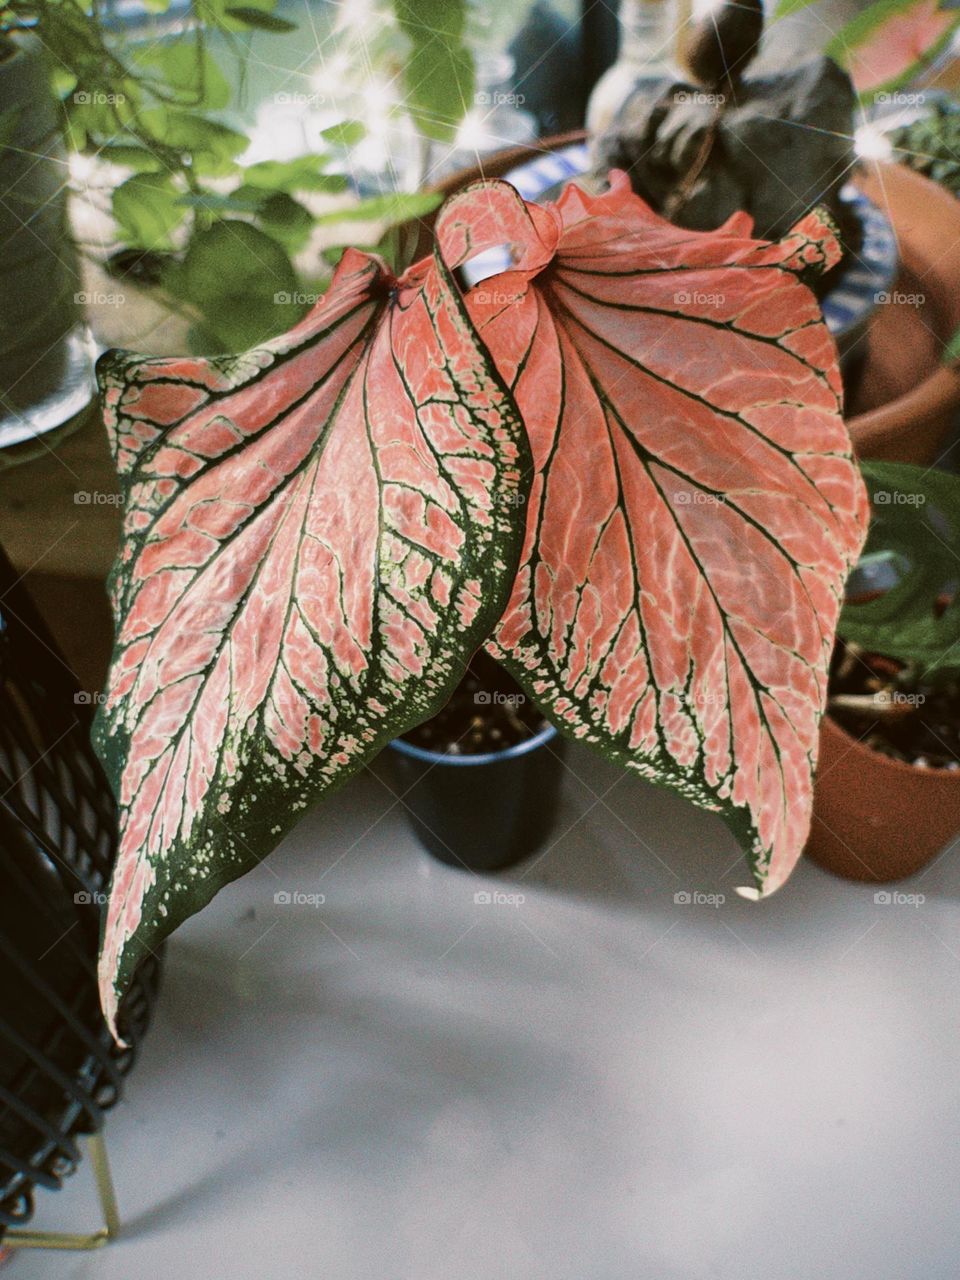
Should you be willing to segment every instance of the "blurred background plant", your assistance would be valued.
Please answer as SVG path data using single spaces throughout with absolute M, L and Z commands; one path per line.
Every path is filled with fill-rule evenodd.
M 190 321 L 190 343 L 196 351 L 239 350 L 290 327 L 306 310 L 338 255 L 336 241 L 367 241 L 400 267 L 406 246 L 397 226 L 434 208 L 438 197 L 418 191 L 429 171 L 431 142 L 451 141 L 474 99 L 474 61 L 465 41 L 468 0 L 381 0 L 328 7 L 322 32 L 310 7 L 280 15 L 274 1 L 146 0 L 149 12 L 120 0 L 12 0 L 0 8 L 0 39 L 8 54 L 28 32 L 43 44 L 69 147 L 71 183 L 110 223 L 79 219 L 98 228 L 84 249 L 107 259 L 111 274 L 154 290 Z M 308 81 L 293 73 L 273 77 L 296 87 L 264 94 L 255 82 L 297 53 L 302 63 L 304 43 L 319 56 L 319 68 Z M 398 168 L 384 152 L 385 117 L 401 120 L 418 162 Z M 19 104 L 2 104 L 0 140 L 16 121 Z M 345 115 L 344 103 L 353 99 L 371 121 Z

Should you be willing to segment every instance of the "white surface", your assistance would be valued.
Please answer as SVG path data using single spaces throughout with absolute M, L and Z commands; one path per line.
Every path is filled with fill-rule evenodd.
M 537 861 L 489 882 L 438 865 L 420 853 L 382 782 L 367 774 L 310 817 L 268 863 L 224 893 L 170 945 L 161 1007 L 126 1096 L 106 1129 L 126 1228 L 123 1239 L 94 1255 L 20 1254 L 9 1267 L 10 1280 L 301 1280 L 954 1280 L 960 1271 L 960 1103 L 957 1026 L 960 997 L 960 861 L 951 854 L 899 891 L 926 895 L 921 906 L 874 903 L 874 888 L 843 883 L 806 864 L 778 896 L 757 906 L 734 896 L 744 874 L 732 840 L 718 820 L 578 750 L 572 756 L 556 845 Z M 86 1166 L 59 1195 L 40 1195 L 35 1227 L 85 1228 L 96 1215 Z M 278 889 L 326 895 L 323 907 L 274 905 Z M 475 891 L 494 888 L 526 895 L 519 906 L 474 903 Z M 722 907 L 674 903 L 676 891 L 726 894 Z

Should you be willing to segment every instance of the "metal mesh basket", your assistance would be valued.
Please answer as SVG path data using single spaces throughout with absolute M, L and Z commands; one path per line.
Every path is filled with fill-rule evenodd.
M 156 991 L 159 965 L 154 959 L 142 967 L 121 1011 L 120 1026 L 129 1048 L 116 1048 L 99 1010 L 96 975 L 99 917 L 116 850 L 116 813 L 109 787 L 89 743 L 90 708 L 35 608 L 0 550 L 0 1234 L 32 1216 L 34 1186 L 56 1189 L 79 1162 L 78 1135 L 100 1131 L 106 1110 L 116 1102 L 148 1022 Z

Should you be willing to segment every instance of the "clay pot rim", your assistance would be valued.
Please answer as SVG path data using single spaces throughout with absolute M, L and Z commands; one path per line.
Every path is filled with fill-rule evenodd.
M 883 436 L 902 430 L 905 423 L 915 426 L 960 407 L 960 369 L 941 364 L 921 382 L 902 395 L 866 412 L 846 419 L 849 430 L 855 429 L 861 438 Z M 882 181 L 885 174 L 895 172 L 897 182 L 914 187 L 919 201 L 931 201 L 946 208 L 944 198 L 955 207 L 958 237 L 960 237 L 960 201 L 940 185 L 906 165 L 889 162 L 873 162 L 870 172 Z M 855 184 L 862 190 L 871 176 L 861 172 L 852 177 Z M 905 233 L 894 223 L 894 230 L 899 239 Z
M 848 749 L 863 759 L 878 762 L 896 771 L 901 771 L 922 785 L 939 784 L 948 779 L 954 779 L 960 785 L 960 770 L 952 771 L 947 769 L 913 765 L 886 755 L 867 745 L 860 739 L 856 738 L 847 730 L 828 712 L 823 718 L 822 724 L 844 739 L 848 745 Z

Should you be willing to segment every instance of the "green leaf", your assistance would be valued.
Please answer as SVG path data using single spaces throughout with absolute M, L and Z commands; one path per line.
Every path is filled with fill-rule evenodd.
M 102 935 L 100 972 L 103 1009 L 115 1034 L 118 1004 L 141 959 L 228 883 L 262 860 L 310 807 L 356 773 L 396 736 L 446 705 L 470 657 L 495 625 L 509 595 L 523 539 L 522 511 L 529 491 L 530 453 L 516 409 L 478 336 L 466 320 L 459 290 L 444 263 L 428 262 L 398 291 L 377 264 L 356 255 L 303 326 L 238 358 L 145 359 L 126 352 L 110 352 L 98 365 L 106 428 L 125 492 L 122 550 L 110 579 L 118 631 L 106 701 L 99 707 L 94 741 L 118 800 L 119 848 Z
M 327 157 L 319 155 L 307 155 L 285 161 L 267 160 L 243 168 L 243 178 L 246 185 L 269 191 L 296 191 L 340 194 L 347 190 L 348 185 L 346 177 L 341 174 L 329 174 L 321 171 Z
M 50 77 L 52 92 L 59 99 L 64 99 L 76 89 L 78 81 L 77 76 L 72 70 L 61 65 L 52 67 Z
M 238 23 L 243 27 L 271 32 L 289 32 L 298 29 L 296 24 L 259 9 L 245 6 L 237 7 L 232 6 L 225 9 L 225 15 Z
M 230 86 L 216 62 L 207 50 L 194 39 L 181 39 L 174 43 L 155 44 L 134 53 L 133 60 L 140 68 L 160 79 L 167 91 L 173 93 L 179 102 L 186 106 L 216 110 L 225 107 L 231 99 Z
M 278 192 L 261 199 L 257 215 L 260 224 L 267 233 L 282 243 L 290 253 L 296 253 L 306 245 L 315 224 L 313 215 L 305 206 L 285 192 Z
M 141 173 L 164 171 L 163 162 L 146 148 L 131 144 L 117 143 L 107 143 L 98 148 L 98 156 L 108 162 L 127 167 Z
M 242 19 L 231 15 L 232 6 L 229 0 L 194 0 L 194 8 L 198 18 L 205 26 L 231 32 L 242 32 L 251 30 L 251 25 Z M 269 15 L 275 7 L 274 0 L 247 0 L 246 4 L 238 6 L 243 13 L 255 12 Z
M 168 174 L 142 173 L 129 178 L 113 192 L 112 210 L 125 245 L 144 249 L 168 249 L 172 247 L 172 233 L 184 218 L 185 211 L 179 202 L 179 194 Z
M 943 363 L 947 365 L 953 364 L 960 360 L 960 328 L 951 337 L 941 358 Z
M 219 216 L 226 213 L 258 213 L 264 202 L 264 195 L 239 188 L 230 194 L 208 191 L 186 193 L 180 197 L 180 203 L 195 209 L 203 210 Z
M 215 336 L 221 350 L 240 351 L 283 331 L 295 320 L 287 299 L 298 292 L 298 280 L 287 253 L 275 240 L 247 222 L 223 219 L 208 229 L 193 236 L 183 261 L 172 268 L 163 281 L 170 292 L 200 312 L 206 329 Z
M 404 64 L 405 105 L 418 127 L 428 136 L 440 141 L 450 141 L 474 98 L 475 79 L 473 58 L 464 42 L 467 8 L 466 0 L 393 0 L 400 28 L 411 42 L 411 51 Z
M 0 147 L 6 146 L 13 134 L 21 117 L 23 108 L 16 106 L 12 106 L 0 111 Z
M 236 167 L 234 158 L 249 146 L 247 137 L 242 133 L 201 115 L 179 110 L 157 107 L 141 112 L 140 125 L 161 144 L 191 157 L 195 171 L 215 177 L 232 172 Z
M 364 139 L 367 132 L 366 126 L 362 122 L 354 120 L 345 120 L 322 130 L 320 135 L 324 140 L 329 141 L 337 146 L 346 148 L 354 146 Z
M 368 199 L 316 216 L 317 224 L 334 224 L 347 221 L 397 223 L 424 216 L 436 209 L 443 199 L 440 194 L 428 192 L 413 193 L 393 193 Z
M 773 14 L 773 19 L 776 20 L 787 17 L 794 13 L 802 10 L 819 1 L 817 0 L 780 0 Z
M 960 545 L 960 477 L 939 470 L 899 463 L 864 461 L 861 467 L 871 496 L 872 514 L 866 545 L 856 570 L 850 580 L 838 627 L 840 636 L 864 648 L 911 665 L 922 675 L 945 675 L 960 668 L 960 562 L 955 551 Z

